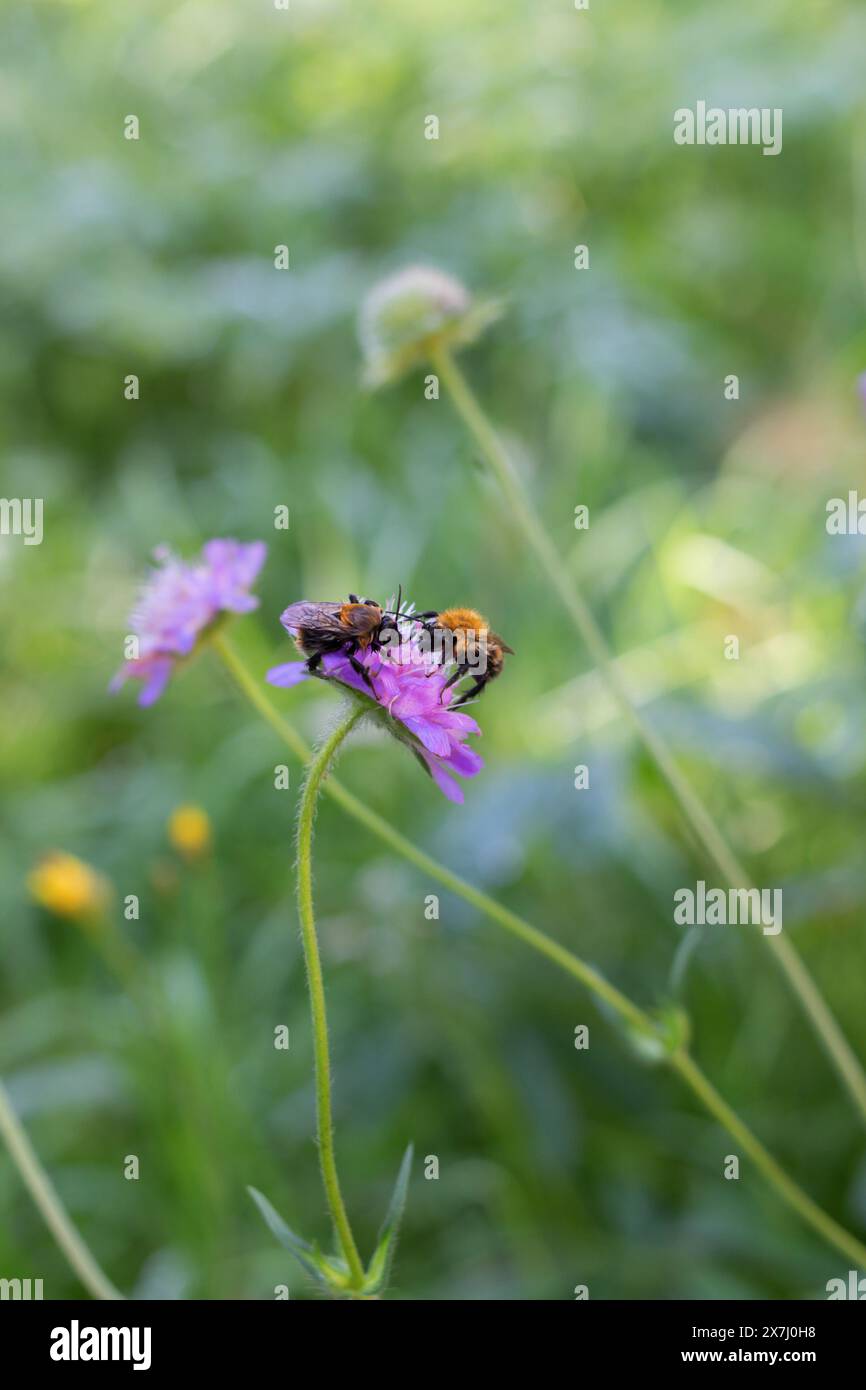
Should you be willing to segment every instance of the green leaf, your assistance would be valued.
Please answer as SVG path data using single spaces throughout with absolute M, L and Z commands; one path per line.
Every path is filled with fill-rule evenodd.
M 387 1213 L 378 1235 L 377 1245 L 366 1272 L 363 1292 L 371 1294 L 380 1292 L 387 1284 L 396 1246 L 397 1236 L 405 1205 L 414 1147 L 410 1141 L 403 1157 Z
M 259 1191 L 249 1186 L 247 1190 L 261 1213 L 268 1228 L 284 1248 L 290 1251 L 308 1274 L 321 1283 L 338 1287 L 342 1287 L 342 1280 L 338 1285 L 334 1280 L 333 1275 L 339 1273 L 333 1270 L 318 1248 L 310 1244 L 291 1230 L 266 1198 Z

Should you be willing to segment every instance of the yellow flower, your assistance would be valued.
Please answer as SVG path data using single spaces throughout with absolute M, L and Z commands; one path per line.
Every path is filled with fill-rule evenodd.
M 192 861 L 205 855 L 210 849 L 212 840 L 211 823 L 207 814 L 201 807 L 189 804 L 177 807 L 172 813 L 168 822 L 168 836 L 173 847 L 186 859 Z
M 108 881 L 92 867 L 76 857 L 63 851 L 51 851 L 28 873 L 27 884 L 30 894 L 39 905 L 58 916 L 79 920 L 97 916 L 105 910 L 111 893 Z

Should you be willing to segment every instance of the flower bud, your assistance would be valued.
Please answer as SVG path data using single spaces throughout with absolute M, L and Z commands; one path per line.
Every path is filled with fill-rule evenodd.
M 664 1061 L 678 1053 L 688 1050 L 691 1033 L 690 1019 L 685 1010 L 672 1002 L 652 1012 L 648 1029 L 629 1026 L 627 1032 L 635 1052 L 646 1061 L 653 1063 Z
M 33 899 L 42 907 L 58 916 L 80 921 L 99 917 L 104 911 L 111 895 L 108 881 L 92 867 L 76 857 L 61 851 L 53 851 L 45 856 L 30 872 L 27 879 L 27 887 Z
M 212 841 L 211 822 L 206 812 L 199 806 L 188 804 L 179 806 L 173 811 L 168 821 L 168 837 L 173 847 L 182 857 L 191 862 L 201 858 L 210 851 Z
M 459 347 L 472 343 L 501 312 L 499 304 L 492 301 L 474 301 L 465 287 L 452 277 L 432 267 L 412 266 L 388 277 L 373 288 L 364 301 L 359 320 L 359 336 L 365 361 L 364 379 L 367 385 L 377 386 L 396 380 L 411 368 L 429 360 L 433 352 L 440 347 Z

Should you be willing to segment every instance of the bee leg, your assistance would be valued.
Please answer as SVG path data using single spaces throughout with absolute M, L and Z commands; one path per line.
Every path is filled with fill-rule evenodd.
M 436 652 L 435 631 L 435 624 L 429 621 L 419 623 L 431 641 L 430 649 L 427 655 L 437 654 L 441 657 L 444 653 Z M 448 663 L 440 659 L 426 673 L 427 678 L 440 672 L 442 667 Z M 438 617 L 436 613 L 411 614 L 413 620 L 432 619 Z
M 445 692 L 468 673 L 469 668 L 469 664 L 460 664 L 444 684 L 440 693 L 440 703 L 442 702 Z
M 307 670 L 312 674 L 314 674 L 321 663 L 323 654 L 322 652 L 317 652 L 308 658 L 306 665 Z
M 452 708 L 456 708 L 471 700 L 482 693 L 487 683 L 487 677 L 477 678 L 472 687 L 463 693 L 458 700 L 454 702 Z
M 348 659 L 352 668 L 361 678 L 368 687 L 372 693 L 374 698 L 379 699 L 376 690 L 369 672 L 365 665 L 360 662 L 355 654 L 356 648 L 350 648 L 347 652 Z

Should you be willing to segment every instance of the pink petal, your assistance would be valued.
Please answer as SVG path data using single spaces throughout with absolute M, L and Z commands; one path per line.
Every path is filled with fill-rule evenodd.
M 146 683 L 138 698 L 137 704 L 141 707 L 148 707 L 156 701 L 164 691 L 172 672 L 174 663 L 169 657 L 161 660 L 155 660 L 150 664 L 145 678 Z
M 471 747 L 461 744 L 452 744 L 451 752 L 446 761 L 450 769 L 465 777 L 475 776 L 484 766 L 483 758 Z
M 438 720 L 443 728 L 464 733 L 471 733 L 480 735 L 482 731 L 476 721 L 470 716 L 459 711 L 445 710 Z
M 426 756 L 426 761 L 434 780 L 447 799 L 456 804 L 462 804 L 464 800 L 463 791 L 455 781 L 445 773 L 440 764 L 434 759 Z
M 434 723 L 419 716 L 403 717 L 401 722 L 416 735 L 426 749 L 441 757 L 447 757 L 451 749 L 451 743 L 448 734 Z
M 292 688 L 310 676 L 305 663 L 296 661 L 284 664 L 270 669 L 266 674 L 265 680 L 272 685 L 284 688 Z

